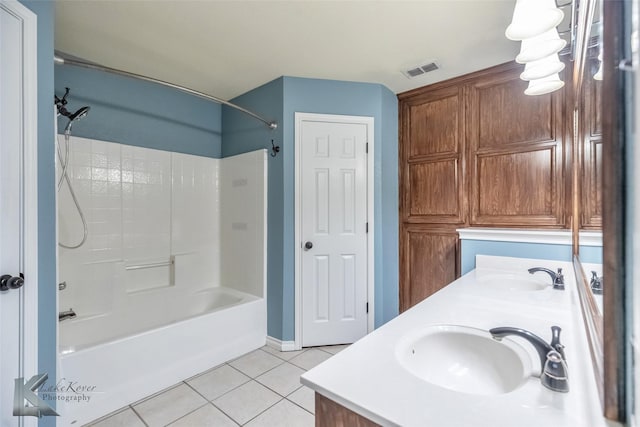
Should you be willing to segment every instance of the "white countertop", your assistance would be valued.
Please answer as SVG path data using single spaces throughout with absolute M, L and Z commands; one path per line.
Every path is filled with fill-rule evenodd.
M 355 412 L 384 426 L 493 426 L 555 426 L 604 426 L 608 424 L 602 416 L 583 326 L 571 263 L 498 257 L 478 256 L 477 268 L 323 363 L 302 375 L 301 382 L 321 394 Z M 565 393 L 554 392 L 542 386 L 538 377 L 533 375 L 520 387 L 510 393 L 486 396 L 456 392 L 431 384 L 416 377 L 402 367 L 396 357 L 396 345 L 404 335 L 438 324 L 470 326 L 487 330 L 498 326 L 510 326 L 526 329 L 550 342 L 551 325 L 562 327 L 561 340 L 564 344 L 569 372 L 570 391 Z M 566 290 L 561 291 L 550 288 L 538 291 L 497 290 L 486 281 L 487 276 L 508 273 L 551 283 L 546 273 L 527 274 L 527 268 L 542 266 L 555 270 L 558 266 L 564 269 Z M 529 352 L 535 375 L 540 371 L 539 357 L 531 345 L 519 337 L 510 337 Z

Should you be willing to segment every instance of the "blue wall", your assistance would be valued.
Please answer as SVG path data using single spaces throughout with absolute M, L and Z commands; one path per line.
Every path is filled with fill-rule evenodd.
M 484 255 L 517 257 L 550 260 L 554 260 L 571 262 L 573 258 L 571 245 L 529 243 L 495 241 L 473 240 L 463 239 L 461 242 L 461 274 L 464 275 L 475 268 L 475 255 Z M 580 246 L 580 258 L 583 263 L 602 263 L 602 247 Z
M 73 124 L 72 135 L 144 147 L 217 158 L 221 157 L 221 106 L 216 103 L 156 84 L 104 72 L 65 65 L 55 67 L 55 94 L 61 98 L 67 86 L 71 89 L 68 101 L 67 109 L 72 112 L 87 104 L 91 109 L 88 115 Z M 67 118 L 61 116 L 58 120 L 58 130 L 61 134 L 68 122 Z
M 272 138 L 275 145 L 282 146 L 283 124 L 283 92 L 284 79 L 280 78 L 258 88 L 233 100 L 237 104 L 245 107 L 267 119 L 277 121 L 278 129 L 272 130 L 262 123 L 236 110 L 225 106 L 222 111 L 223 135 L 222 156 L 226 157 L 263 148 L 270 148 Z M 268 239 L 267 270 L 268 332 L 269 336 L 281 338 L 282 334 L 283 313 L 281 305 L 283 298 L 283 258 L 284 242 L 283 237 L 284 221 L 283 184 L 284 157 L 282 151 L 278 156 L 268 158 L 268 210 L 267 227 Z
M 264 125 L 227 108 L 223 108 L 223 157 L 268 146 L 272 137 L 282 148 L 281 154 L 269 162 L 269 226 L 268 249 L 270 257 L 268 279 L 269 317 L 268 332 L 270 336 L 285 341 L 294 340 L 295 306 L 294 281 L 294 140 L 295 112 L 367 116 L 374 116 L 374 182 L 375 204 L 374 208 L 375 264 L 375 324 L 379 326 L 397 315 L 398 305 L 398 223 L 397 103 L 395 95 L 381 85 L 289 77 L 283 77 L 239 97 L 232 101 L 276 121 L 280 125 L 276 132 L 269 131 Z
M 376 310 L 376 326 L 380 326 L 398 315 L 399 305 L 399 226 L 398 137 L 398 105 L 396 95 L 382 86 L 382 138 L 381 143 L 375 147 L 380 153 L 383 160 L 378 163 L 381 168 L 381 220 L 376 222 L 376 243 L 376 251 L 382 254 L 381 258 L 376 259 L 376 277 L 380 279 L 376 280 L 376 299 L 380 294 L 383 304 L 381 309 Z M 382 275 L 377 269 L 382 269 Z
M 57 315 L 56 310 L 56 298 L 57 286 L 55 282 L 56 275 L 55 204 L 55 181 L 53 136 L 54 132 L 54 122 L 51 106 L 54 83 L 53 74 L 54 3 L 50 1 L 20 1 L 37 15 L 38 36 L 37 40 L 38 82 L 37 92 L 38 102 L 38 178 L 38 270 L 39 275 L 38 292 L 38 370 L 42 373 L 48 373 L 49 377 L 47 384 L 56 384 L 56 353 L 57 349 L 56 336 Z M 44 417 L 38 421 L 41 427 L 55 426 L 55 417 Z

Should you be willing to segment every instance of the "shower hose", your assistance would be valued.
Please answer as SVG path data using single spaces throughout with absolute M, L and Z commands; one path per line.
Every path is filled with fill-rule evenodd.
M 66 245 L 60 242 L 57 243 L 60 247 L 68 249 L 75 249 L 81 247 L 86 242 L 88 235 L 88 229 L 85 217 L 81 207 L 78 201 L 73 187 L 67 172 L 70 154 L 70 132 L 65 130 L 64 137 L 65 145 L 64 156 L 63 158 L 59 140 L 56 136 L 56 144 L 58 157 L 61 167 L 61 172 L 57 187 L 58 192 L 60 191 L 63 181 L 66 181 L 70 194 L 81 219 L 83 227 L 83 236 L 81 241 L 75 245 Z

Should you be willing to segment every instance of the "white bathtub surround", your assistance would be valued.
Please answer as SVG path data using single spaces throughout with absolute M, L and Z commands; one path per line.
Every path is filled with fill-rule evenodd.
M 479 256 L 477 262 L 478 268 L 469 273 L 302 376 L 302 383 L 342 405 L 384 426 L 412 426 L 416 425 L 459 426 L 576 426 L 580 425 L 601 426 L 607 425 L 602 415 L 588 350 L 571 263 L 562 262 Z M 483 395 L 456 392 L 419 379 L 400 364 L 397 353 L 408 336 L 432 329 L 435 325 L 458 325 L 488 330 L 495 327 L 508 326 L 526 329 L 548 341 L 552 338 L 550 326 L 557 325 L 562 328 L 561 341 L 564 345 L 569 369 L 569 393 L 558 393 L 544 388 L 539 382 L 540 358 L 529 343 L 517 337 L 504 338 L 519 344 L 529 355 L 533 372 L 520 387 L 506 394 Z M 565 273 L 566 291 L 551 290 L 551 278 L 544 273 L 528 274 L 527 269 L 540 266 L 553 269 L 561 267 Z M 505 286 L 501 280 L 510 280 L 522 287 Z M 541 280 L 541 287 L 530 279 Z
M 59 323 L 59 377 L 97 387 L 88 404 L 73 402 L 61 405 L 59 425 L 87 422 L 211 367 L 264 345 L 266 336 L 266 151 L 262 150 L 225 159 L 214 159 L 84 139 L 73 137 L 71 141 L 71 178 L 88 221 L 89 236 L 86 244 L 77 250 L 59 250 L 60 280 L 66 282 L 66 289 L 59 292 L 59 310 L 75 310 L 77 318 Z M 60 192 L 59 203 L 60 241 L 75 241 L 82 229 L 68 194 Z M 241 189 L 234 187 L 233 182 L 243 182 Z

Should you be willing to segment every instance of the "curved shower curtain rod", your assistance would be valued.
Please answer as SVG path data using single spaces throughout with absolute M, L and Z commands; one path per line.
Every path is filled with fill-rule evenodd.
M 137 74 L 117 69 L 82 61 L 61 56 L 62 54 L 56 51 L 54 57 L 54 63 L 60 65 L 64 64 L 69 65 L 112 73 L 119 75 L 138 79 L 162 85 L 221 104 L 225 105 L 240 111 L 266 124 L 272 130 L 277 128 L 277 123 L 274 121 L 269 121 L 246 109 L 230 102 L 195 90 L 171 83 L 150 77 Z

